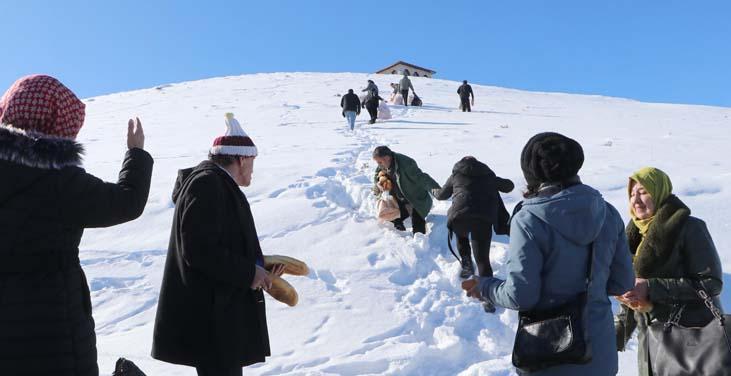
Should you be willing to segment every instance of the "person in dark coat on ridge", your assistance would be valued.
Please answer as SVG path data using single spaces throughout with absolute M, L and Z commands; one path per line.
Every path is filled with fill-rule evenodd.
M 452 174 L 442 188 L 434 191 L 434 197 L 438 200 L 446 200 L 452 197 L 452 204 L 448 212 L 448 228 L 456 234 L 458 250 L 461 258 L 462 268 L 460 277 L 464 279 L 472 277 L 475 271 L 472 261 L 472 251 L 477 263 L 479 277 L 493 277 L 493 272 L 490 264 L 489 255 L 492 236 L 493 226 L 498 224 L 499 218 L 506 222 L 507 215 L 498 216 L 500 212 L 507 212 L 498 192 L 509 193 L 515 188 L 512 181 L 498 177 L 488 166 L 471 156 L 466 156 L 454 165 Z M 506 228 L 508 223 L 503 223 L 501 227 Z M 470 248 L 470 237 L 472 245 Z
M 461 104 L 461 108 L 463 112 L 471 112 L 471 105 L 474 105 L 474 94 L 471 85 L 468 84 L 467 80 L 464 80 L 462 85 L 458 88 L 457 92 L 460 98 Z M 471 104 L 470 101 L 470 96 L 471 98 Z
M 349 124 L 351 130 L 355 129 L 354 128 L 356 118 L 360 113 L 361 109 L 361 105 L 360 100 L 356 94 L 355 95 L 353 89 L 349 89 L 347 94 L 344 95 L 341 100 L 341 106 L 343 115 L 347 120 Z
M 144 149 L 144 135 L 140 121 L 129 120 L 126 152 L 117 183 L 107 183 L 87 173 L 80 166 L 84 147 L 74 140 L 84 123 L 85 105 L 71 91 L 56 79 L 46 75 L 34 75 L 17 80 L 0 101 L 0 228 L 0 349 L 0 375 L 75 376 L 99 376 L 94 323 L 89 287 L 79 260 L 79 246 L 84 229 L 107 227 L 131 221 L 141 215 L 147 202 L 153 165 L 153 158 Z
M 216 139 L 209 153 L 209 159 L 192 168 L 179 171 L 173 194 L 175 212 L 155 323 L 152 351 L 152 357 L 166 362 L 196 367 L 199 376 L 225 376 L 242 375 L 242 367 L 265 361 L 270 352 L 264 298 L 261 290 L 270 288 L 272 281 L 264 268 L 263 257 L 249 204 L 239 186 L 250 186 L 257 149 L 231 113 L 226 116 L 227 131 L 225 135 Z M 278 268 L 272 273 L 280 275 L 282 270 Z

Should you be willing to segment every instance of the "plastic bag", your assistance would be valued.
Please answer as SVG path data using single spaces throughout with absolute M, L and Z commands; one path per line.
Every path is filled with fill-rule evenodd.
M 388 193 L 384 192 L 379 199 L 377 205 L 377 216 L 380 222 L 387 222 L 395 220 L 401 218 L 401 212 L 398 203 L 395 198 Z

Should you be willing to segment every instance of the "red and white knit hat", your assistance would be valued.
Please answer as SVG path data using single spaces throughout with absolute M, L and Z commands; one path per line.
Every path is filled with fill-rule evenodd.
M 17 80 L 7 91 L 0 100 L 0 122 L 3 126 L 29 133 L 34 136 L 45 138 L 53 138 L 74 140 L 83 125 L 85 116 L 85 104 L 78 99 L 74 93 L 55 78 L 45 75 L 30 75 Z
M 226 130 L 225 135 L 215 139 L 209 153 L 213 155 L 228 155 L 250 157 L 256 157 L 258 153 L 257 148 L 249 136 L 244 131 L 239 123 L 234 117 L 234 113 L 225 113 Z

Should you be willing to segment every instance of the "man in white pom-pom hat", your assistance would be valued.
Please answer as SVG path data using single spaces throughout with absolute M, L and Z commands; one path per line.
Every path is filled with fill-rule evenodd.
M 271 287 L 272 278 L 264 268 L 263 257 L 250 207 L 246 197 L 239 187 L 250 186 L 257 148 L 231 112 L 225 115 L 226 131 L 224 135 L 215 139 L 209 153 L 209 158 L 194 168 L 180 170 L 173 192 L 175 211 L 155 324 L 152 357 L 163 361 L 196 367 L 198 375 L 237 376 L 242 375 L 242 367 L 265 361 L 270 352 L 263 290 Z M 281 275 L 284 268 L 278 267 L 271 272 L 275 275 Z

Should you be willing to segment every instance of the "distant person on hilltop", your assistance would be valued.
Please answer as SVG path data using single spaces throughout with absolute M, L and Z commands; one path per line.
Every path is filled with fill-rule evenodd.
M 98 376 L 96 339 L 89 285 L 79 260 L 79 246 L 84 229 L 109 227 L 131 221 L 141 215 L 147 203 L 154 159 L 144 149 L 144 133 L 139 119 L 129 120 L 125 152 L 117 183 L 105 182 L 87 172 L 81 167 L 83 147 L 76 139 L 85 119 L 85 105 L 74 93 L 55 78 L 43 75 L 34 75 L 22 78 L 15 82 L 0 100 L 0 239 L 0 368 L 0 375 L 53 375 Z
M 404 101 L 404 105 L 408 107 L 409 90 L 410 88 L 413 93 L 414 89 L 414 88 L 412 83 L 408 76 L 408 75 L 405 70 L 403 73 L 403 77 L 401 79 L 399 83 L 399 89 L 402 95 Z
M 386 146 L 378 146 L 373 153 L 373 158 L 378 165 L 374 178 L 375 187 L 374 192 L 378 195 L 385 191 L 389 191 L 390 195 L 397 200 L 401 214 L 400 218 L 392 221 L 395 228 L 402 231 L 406 230 L 403 221 L 410 216 L 412 217 L 412 232 L 426 234 L 426 218 L 432 207 L 431 190 L 440 189 L 439 184 L 427 174 L 422 171 L 414 160 L 407 156 L 394 152 Z M 390 183 L 391 189 L 387 190 L 380 182 L 379 173 L 383 172 Z
M 207 160 L 192 168 L 180 170 L 173 192 L 175 210 L 155 321 L 152 351 L 152 357 L 161 361 L 195 367 L 199 376 L 242 376 L 242 367 L 265 361 L 270 354 L 270 347 L 263 290 L 271 289 L 274 279 L 282 274 L 281 265 L 276 265 L 271 271 L 267 271 L 249 203 L 240 187 L 250 186 L 257 150 L 256 146 L 231 113 L 226 113 L 226 134 L 215 139 Z
M 471 86 L 469 85 L 467 80 L 464 80 L 462 85 L 458 88 L 457 92 L 460 98 L 461 104 L 461 108 L 463 112 L 471 112 L 471 105 L 474 106 L 474 94 Z M 471 104 L 470 101 L 470 96 L 471 98 Z
M 366 108 L 369 113 L 370 117 L 369 124 L 374 124 L 378 116 L 379 101 L 383 99 L 379 96 L 379 92 L 378 88 L 372 80 L 368 80 L 368 86 L 363 91 L 367 91 L 367 95 L 363 101 L 362 106 Z
M 353 89 L 349 89 L 347 94 L 342 97 L 341 102 L 342 114 L 347 120 L 351 130 L 355 129 L 354 128 L 356 117 L 360 114 L 361 108 L 361 104 L 360 100 L 356 94 L 355 95 Z
M 393 90 L 389 102 L 395 105 L 403 105 L 403 100 L 400 94 L 399 84 L 397 83 L 391 83 L 390 85 Z

